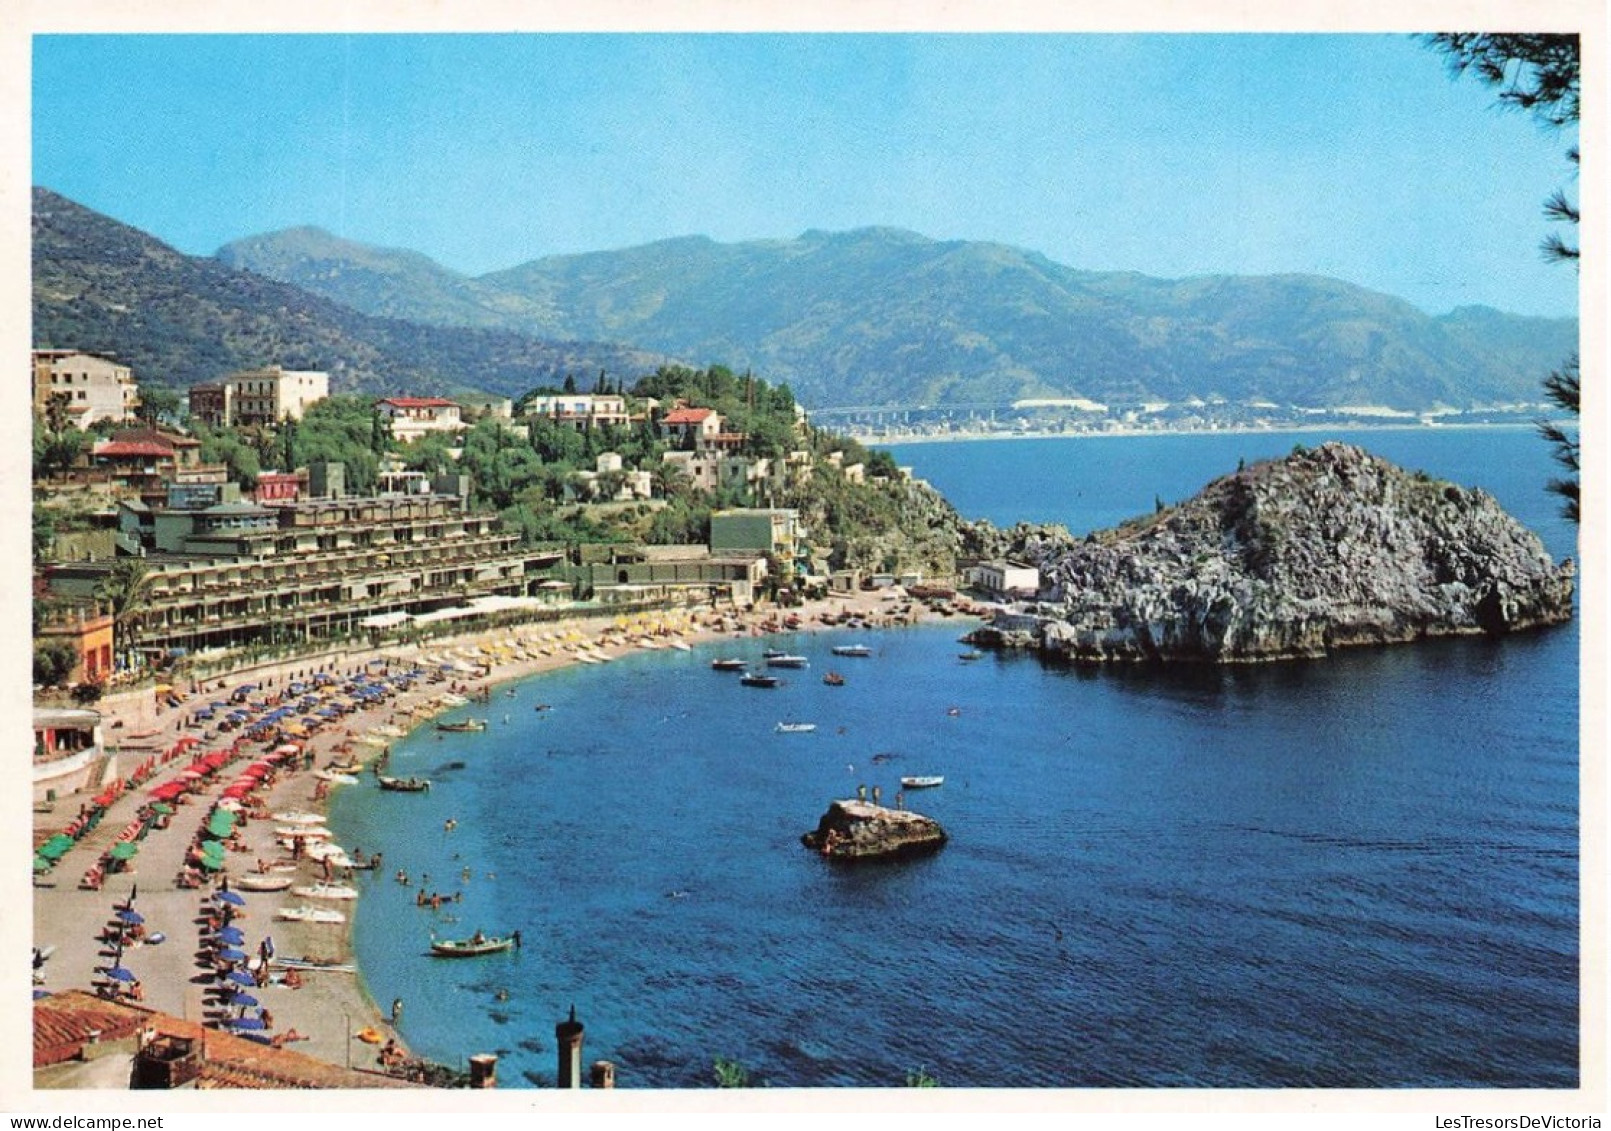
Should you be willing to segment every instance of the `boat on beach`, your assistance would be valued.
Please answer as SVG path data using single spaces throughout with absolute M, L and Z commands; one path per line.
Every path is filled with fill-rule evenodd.
M 293 888 L 291 894 L 306 898 L 341 900 L 355 900 L 358 896 L 357 890 L 349 886 L 320 882 L 310 885 Z
M 466 940 L 432 940 L 430 944 L 431 955 L 443 957 L 470 957 L 506 951 L 518 944 L 518 931 L 508 936 L 484 936 L 479 933 Z
M 359 779 L 355 775 L 327 770 L 315 771 L 314 776 L 319 779 L 334 784 L 357 784 Z
M 248 892 L 270 892 L 283 891 L 289 888 L 294 880 L 288 875 L 246 874 L 235 878 L 232 882 L 235 887 Z
M 341 912 L 332 909 L 304 906 L 292 908 L 282 908 L 277 914 L 277 918 L 288 921 L 328 924 L 340 924 L 346 922 L 346 916 Z
M 412 777 L 405 779 L 394 778 L 382 775 L 377 775 L 378 786 L 383 790 L 399 792 L 421 792 L 428 791 L 431 783 L 426 779 Z
M 943 776 L 905 776 L 900 779 L 903 788 L 910 789 L 932 788 L 942 786 L 945 780 Z
M 286 824 L 319 825 L 323 824 L 324 818 L 320 814 L 294 810 L 272 814 L 272 819 Z
M 467 733 L 485 731 L 487 724 L 485 720 L 477 719 L 466 719 L 458 722 L 446 723 L 438 723 L 435 728 L 439 731 L 453 733 Z

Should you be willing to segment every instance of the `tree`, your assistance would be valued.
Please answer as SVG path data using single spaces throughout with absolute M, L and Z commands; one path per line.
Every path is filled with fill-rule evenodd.
M 140 404 L 136 411 L 137 419 L 150 426 L 155 427 L 167 422 L 176 424 L 180 417 L 183 400 L 178 392 L 164 385 L 150 383 L 139 388 Z
M 33 655 L 33 680 L 36 685 L 47 687 L 59 685 L 67 680 L 78 662 L 73 646 L 62 640 L 47 640 L 35 644 Z
M 150 577 L 145 563 L 140 558 L 124 557 L 117 560 L 97 587 L 97 597 L 109 603 L 114 618 L 115 648 L 120 651 L 133 644 L 138 636 L 138 619 L 146 608 L 150 585 Z
M 1580 40 L 1577 34 L 1542 33 L 1522 34 L 1441 33 L 1424 37 L 1424 42 L 1444 55 L 1455 78 L 1469 73 L 1497 91 L 1501 108 L 1522 110 L 1550 129 L 1575 129 L 1580 117 Z M 1580 522 L 1579 443 L 1576 436 L 1550 421 L 1541 421 L 1539 432 L 1553 447 L 1555 460 L 1569 471 L 1568 477 L 1551 479 L 1546 489 L 1564 499 L 1563 512 L 1572 523 Z M 1543 381 L 1548 400 L 1576 419 L 1580 414 L 1578 359 L 1575 355 Z M 1546 219 L 1575 226 L 1580 220 L 1579 207 L 1559 188 L 1543 205 Z M 1581 252 L 1577 244 L 1552 231 L 1541 246 L 1547 259 L 1577 266 Z M 1575 170 L 1581 159 L 1575 140 L 1566 154 Z

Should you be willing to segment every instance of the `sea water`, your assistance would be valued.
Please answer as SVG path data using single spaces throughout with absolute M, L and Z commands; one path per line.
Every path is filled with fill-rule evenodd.
M 555 1083 L 555 1026 L 573 1006 L 585 1028 L 584 1062 L 613 1060 L 619 1087 L 709 1087 L 716 1058 L 733 1059 L 770 1086 L 899 1086 L 919 1070 L 952 1087 L 1574 1087 L 1578 1078 L 1578 668 L 1574 625 L 1500 640 L 1445 641 L 1244 670 L 1069 670 L 1017 655 L 961 661 L 960 622 L 904 630 L 794 634 L 785 643 L 812 663 L 775 690 L 747 689 L 708 662 L 727 653 L 757 660 L 765 639 L 647 653 L 534 678 L 460 712 L 492 720 L 483 734 L 440 734 L 428 725 L 394 747 L 391 773 L 431 777 L 429 794 L 382 793 L 369 784 L 338 790 L 331 822 L 344 844 L 386 853 L 384 874 L 369 875 L 355 917 L 356 956 L 376 1000 L 404 999 L 402 1032 L 415 1051 L 450 1064 L 494 1051 L 502 1087 Z M 974 516 L 1064 522 L 1078 533 L 1189 495 L 1212 477 L 1319 437 L 1270 434 L 908 445 L 894 453 Z M 1421 431 L 1347 437 L 1404 465 L 1487 489 L 1544 537 L 1557 557 L 1574 554 L 1573 533 L 1539 486 L 1554 473 L 1545 447 L 1529 430 Z M 799 844 L 831 800 L 877 784 L 889 804 L 903 775 L 944 774 L 943 787 L 908 793 L 907 806 L 939 819 L 952 839 L 937 855 L 883 866 L 835 867 Z M 430 937 L 462 937 L 521 930 L 521 950 L 465 961 L 427 957 Z M 459 898 L 436 911 L 414 905 L 420 887 Z M 833 643 L 870 644 L 869 659 L 832 657 Z M 778 733 L 779 721 L 816 722 L 814 733 Z M 822 685 L 829 667 L 846 675 L 845 687 Z

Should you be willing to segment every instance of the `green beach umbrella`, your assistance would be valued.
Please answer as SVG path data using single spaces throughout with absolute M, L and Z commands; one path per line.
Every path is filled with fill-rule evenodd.
M 218 871 L 223 867 L 224 861 L 220 858 L 207 855 L 203 855 L 200 862 L 202 867 L 208 871 Z
M 152 812 L 162 815 L 172 815 L 175 811 L 173 806 L 164 802 L 156 802 L 151 805 Z
M 72 843 L 70 839 L 63 843 L 60 838 L 55 838 L 47 842 L 37 850 L 37 855 L 51 861 L 57 861 L 71 847 Z
M 33 871 L 36 873 L 48 871 L 53 867 L 53 862 L 41 856 L 36 855 L 33 862 Z
M 225 849 L 221 842 L 214 840 L 209 840 L 202 843 L 200 847 L 201 852 L 205 855 L 212 856 L 222 859 L 225 854 Z
M 137 844 L 133 842 L 119 842 L 112 847 L 109 854 L 115 859 L 126 860 L 136 855 L 139 849 Z
M 208 832 L 215 837 L 221 838 L 227 836 L 234 830 L 235 822 L 233 815 L 226 810 L 218 810 L 213 813 L 206 827 Z

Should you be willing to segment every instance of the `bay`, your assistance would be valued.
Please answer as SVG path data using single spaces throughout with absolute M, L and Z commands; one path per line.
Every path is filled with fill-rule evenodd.
M 835 632 L 788 637 L 813 663 L 776 691 L 755 691 L 707 668 L 715 650 L 648 653 L 544 676 L 495 694 L 484 734 L 417 732 L 394 747 L 393 773 L 428 773 L 437 784 L 424 796 L 340 790 L 330 820 L 345 844 L 386 851 L 388 875 L 369 877 L 354 920 L 358 960 L 376 1000 L 405 999 L 404 1036 L 418 1052 L 449 1063 L 497 1051 L 502 1087 L 554 1083 L 555 1027 L 573 1004 L 586 1028 L 585 1058 L 615 1061 L 619 1087 L 710 1087 L 716 1058 L 733 1058 L 772 1087 L 900 1086 L 918 1069 L 956 1087 L 1569 1088 L 1578 1082 L 1578 635 L 1575 625 L 1504 640 L 1447 641 L 1250 670 L 1073 671 L 1014 656 L 962 663 L 955 624 L 856 636 L 874 647 L 869 660 L 830 657 Z M 1063 522 L 1078 533 L 1189 495 L 1214 476 L 1323 437 L 1261 434 L 904 445 L 894 453 L 972 516 Z M 1404 465 L 1491 490 L 1559 555 L 1573 553 L 1573 529 L 1553 516 L 1547 449 L 1527 430 L 1416 431 L 1347 437 Z M 889 800 L 902 774 L 946 775 L 907 804 L 942 821 L 953 839 L 937 856 L 881 868 L 833 868 L 798 844 L 830 800 L 878 783 Z M 469 962 L 426 957 L 430 935 L 458 936 L 521 929 L 522 950 Z M 413 905 L 421 886 L 462 896 L 436 912 Z M 782 719 L 818 722 L 815 734 L 777 734 Z M 845 688 L 820 683 L 827 666 L 846 673 Z M 766 641 L 719 648 L 756 657 Z

